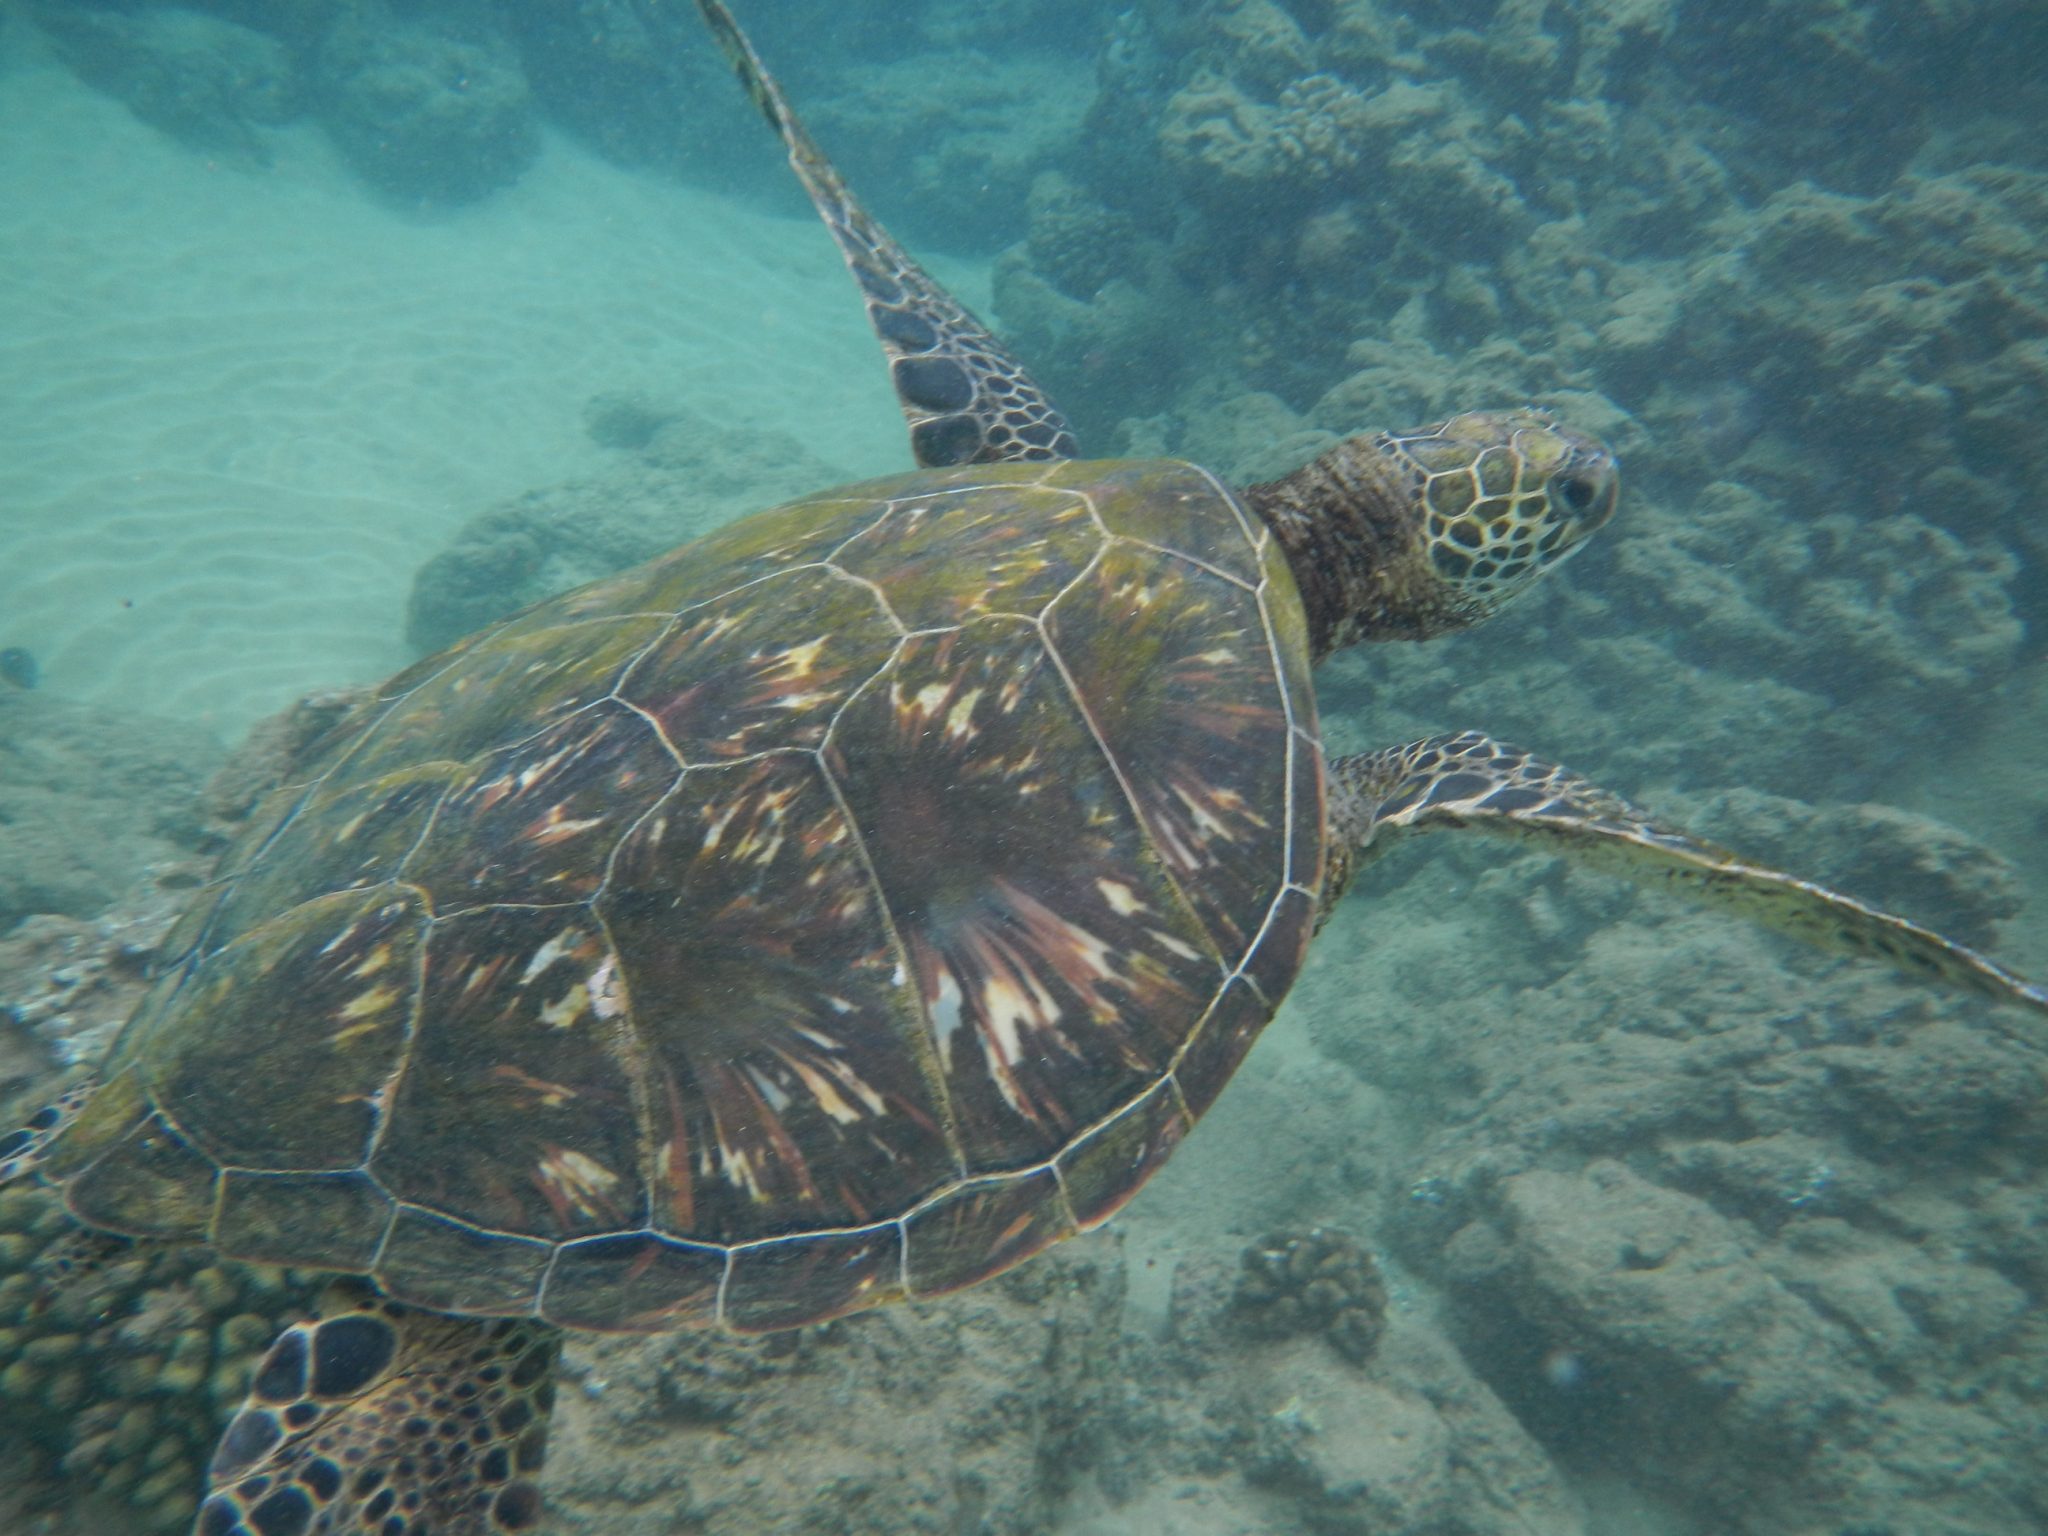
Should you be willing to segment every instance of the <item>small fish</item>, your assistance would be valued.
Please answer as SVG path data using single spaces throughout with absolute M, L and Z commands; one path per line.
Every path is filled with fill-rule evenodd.
M 39 680 L 39 667 L 34 654 L 24 647 L 8 647 L 0 650 L 0 679 L 22 689 L 34 689 Z

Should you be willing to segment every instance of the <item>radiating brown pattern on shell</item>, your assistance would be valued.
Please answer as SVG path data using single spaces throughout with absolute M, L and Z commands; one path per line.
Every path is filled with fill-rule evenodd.
M 1030 465 L 925 472 L 792 504 L 525 613 L 404 674 L 338 727 L 306 783 L 281 795 L 227 861 L 228 884 L 114 1054 L 110 1084 L 52 1154 L 77 1212 L 119 1230 L 208 1239 L 237 1255 L 370 1273 L 396 1297 L 450 1310 L 541 1314 L 579 1327 L 768 1329 L 973 1282 L 1114 1211 L 1169 1154 L 1248 1048 L 1301 963 L 1321 878 L 1322 786 L 1298 599 L 1265 534 L 1201 471 L 1175 464 Z

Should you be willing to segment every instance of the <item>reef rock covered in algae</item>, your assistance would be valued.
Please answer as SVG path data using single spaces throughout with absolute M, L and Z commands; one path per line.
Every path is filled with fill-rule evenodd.
M 1675 1529 L 1769 1533 L 1871 1527 L 2018 1535 L 2033 1528 L 2048 1470 L 2032 1427 L 2045 1340 L 2032 1299 L 2044 1278 L 2038 1167 L 2048 1144 L 2048 1061 L 2037 1042 L 1988 1028 L 1981 1011 L 1768 950 L 1693 913 L 1598 923 L 1599 895 L 1542 862 L 1479 873 L 1472 901 L 1543 935 L 1542 950 L 1481 960 L 1440 923 L 1419 931 L 1378 979 L 1387 1025 L 1359 1031 L 1332 1005 L 1313 1024 L 1319 1049 L 1374 1082 L 1398 1083 L 1422 1130 L 1382 1168 L 1382 1235 L 1444 1298 L 1444 1326 L 1489 1383 L 1567 1466 L 1605 1469 L 1685 1515 Z M 1462 1027 L 1512 1009 L 1512 1030 Z M 1318 980 L 1335 987 L 1357 968 L 1345 960 Z
M 417 571 L 407 606 L 407 641 L 419 654 L 437 650 L 531 602 L 650 558 L 740 515 L 831 483 L 834 476 L 798 439 L 775 431 L 742 436 L 718 431 L 698 417 L 639 397 L 602 396 L 587 403 L 584 426 L 593 440 L 618 454 L 600 473 L 575 482 L 525 492 L 468 519 L 453 543 Z
M 2025 656 L 2024 625 L 2047 614 L 2048 552 L 2029 506 L 2045 472 L 2037 423 L 2048 413 L 2048 280 L 2034 255 L 2048 229 L 2048 163 L 2011 125 L 2044 90 L 1998 58 L 2045 26 L 2038 12 L 2005 0 L 1930 8 L 1790 3 L 1722 12 L 1642 0 L 1575 6 L 1215 2 L 1126 12 L 1103 44 L 1089 128 L 1034 188 L 1029 236 L 997 262 L 1003 321 L 1095 446 L 1190 455 L 1234 475 L 1267 476 L 1359 427 L 1425 420 L 1476 402 L 1534 399 L 1611 438 L 1631 475 L 1627 520 L 1546 599 L 1511 620 L 1528 640 L 1482 669 L 1447 647 L 1339 659 L 1326 701 L 1429 718 L 1451 682 L 1498 729 L 1568 743 L 1579 757 L 1722 787 L 1750 781 L 1857 798 L 1914 766 L 1915 738 L 1889 727 L 1904 717 L 1981 720 Z M 1988 68 L 2010 94 L 1956 94 L 1957 80 Z M 1644 742 L 1683 735 L 1696 747 L 1684 764 Z
M 313 1282 L 272 1268 L 218 1262 L 203 1249 L 148 1245 L 91 1248 L 70 1265 L 55 1263 L 70 1225 L 54 1194 L 33 1185 L 0 1190 L 0 1423 L 10 1450 L 23 1461 L 10 1480 L 28 1484 L 29 1500 L 94 1511 L 118 1528 L 166 1533 L 187 1530 L 219 1427 L 244 1397 L 257 1358 L 280 1329 L 300 1315 Z M 15 1267 L 36 1258 L 37 1268 Z
M 204 729 L 175 719 L 113 719 L 43 691 L 0 686 L 0 937 L 33 914 L 87 920 L 105 911 L 151 863 L 168 867 L 203 847 L 205 832 L 193 810 L 199 787 L 220 761 L 223 749 Z

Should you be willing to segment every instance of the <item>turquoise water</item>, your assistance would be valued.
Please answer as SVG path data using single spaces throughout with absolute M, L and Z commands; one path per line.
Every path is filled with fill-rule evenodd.
M 2038 488 L 2048 474 L 2048 186 L 2038 5 L 1311 3 L 838 7 L 758 0 L 740 19 L 868 207 L 1023 357 L 1093 454 L 1186 455 L 1238 484 L 1285 473 L 1348 433 L 1530 402 L 1608 439 L 1625 466 L 1622 513 L 1584 555 L 1472 633 L 1340 653 L 1316 677 L 1326 741 L 1344 752 L 1475 726 L 1557 758 L 1698 832 L 2048 973 L 2048 702 Z M 2044 1059 L 2038 1018 L 1900 982 L 1535 850 L 1465 834 L 1402 847 L 1366 873 L 1321 937 L 1293 997 L 1199 1131 L 1115 1223 L 974 1291 L 752 1343 L 698 1334 L 569 1343 L 546 1479 L 546 1531 L 1214 1533 L 2030 1533 L 2048 1526 L 2041 1438 Z M 243 753 L 227 788 L 202 787 L 257 722 L 304 695 L 369 683 L 505 609 L 637 561 L 771 501 L 911 464 L 886 375 L 848 278 L 771 141 L 687 11 L 644 26 L 634 6 L 255 7 L 21 6 L 0 23 L 0 648 L 23 651 L 0 691 L 0 1094 L 26 1101 L 119 1026 L 164 929 L 283 759 Z M 301 1313 L 315 1282 L 149 1249 L 0 1281 L 0 1532 L 182 1530 L 211 1440 L 270 1330 Z M 1345 1302 L 1280 1308 L 1238 1278 L 1290 1243 L 1329 1253 Z M 58 1229 L 46 1195 L 0 1194 L 0 1262 L 19 1269 Z

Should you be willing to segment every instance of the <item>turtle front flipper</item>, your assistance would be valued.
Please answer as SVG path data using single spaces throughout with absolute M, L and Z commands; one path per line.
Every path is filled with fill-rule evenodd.
M 55 1097 L 15 1130 L 0 1135 L 0 1188 L 30 1172 L 41 1160 L 45 1151 L 63 1129 L 76 1119 L 97 1086 L 97 1079 L 90 1071 L 80 1070 L 72 1075 Z
M 542 1507 L 535 1480 L 544 1456 L 559 1331 L 537 1321 L 464 1318 L 423 1311 L 387 1300 L 362 1281 L 348 1280 L 329 1287 L 316 1318 L 285 1329 L 257 1369 L 247 1401 L 222 1432 L 193 1536 L 262 1536 L 431 1531 L 437 1536 L 476 1536 L 532 1530 Z
M 2048 1013 L 2048 992 L 1976 952 L 1921 926 L 1814 883 L 1748 861 L 1655 820 L 1648 813 L 1570 771 L 1476 733 L 1463 733 L 1335 760 L 1329 765 L 1332 862 L 1323 902 L 1326 914 L 1357 869 L 1384 850 L 1393 833 L 1442 827 L 1470 827 L 1540 842 L 1554 851 L 1644 882 L 1659 881 L 1680 892 L 1823 949 L 1883 961 L 1910 975 L 1946 982 L 1983 996 Z
M 916 263 L 859 203 L 798 119 L 726 6 L 718 0 L 697 0 L 699 9 L 752 100 L 786 147 L 789 160 L 843 254 L 862 294 L 871 323 L 890 361 L 892 381 L 907 420 L 916 461 L 924 467 L 1077 457 L 1077 446 L 1063 416 L 1020 364 L 973 315 Z M 655 10 L 644 0 L 643 14 Z

